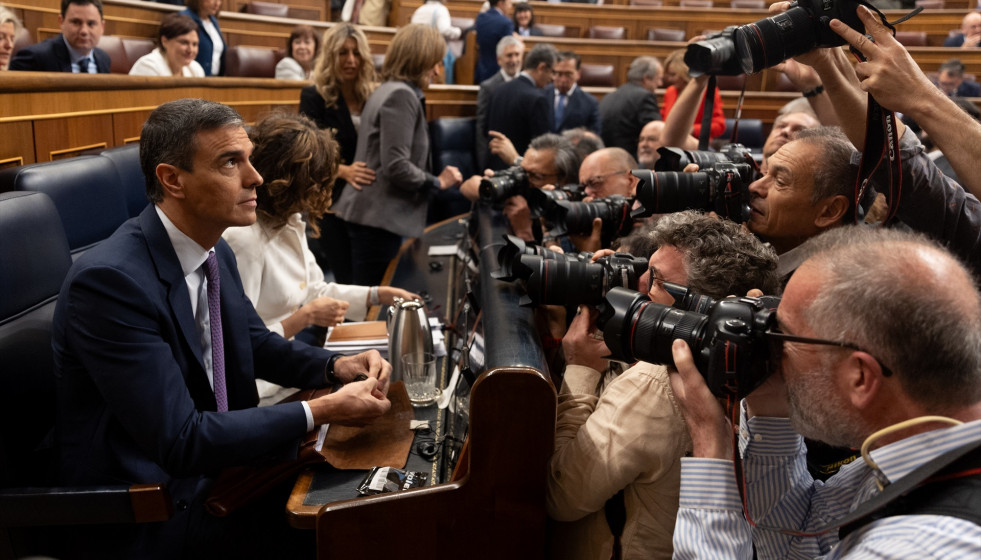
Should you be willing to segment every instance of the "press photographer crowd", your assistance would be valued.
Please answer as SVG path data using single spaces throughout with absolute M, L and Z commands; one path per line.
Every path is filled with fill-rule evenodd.
M 866 2 L 801 0 L 771 5 L 771 17 L 690 42 L 684 57 L 691 78 L 680 90 L 666 119 L 642 128 L 636 156 L 617 146 L 588 151 L 575 173 L 568 168 L 577 148 L 567 134 L 548 133 L 531 140 L 523 154 L 507 137 L 492 134 L 489 150 L 509 167 L 470 178 L 460 188 L 470 199 L 501 208 L 513 233 L 501 241 L 495 278 L 522 286 L 523 304 L 534 307 L 558 395 L 556 444 L 548 475 L 549 555 L 555 558 L 977 558 L 981 552 L 981 260 L 981 123 L 928 78 L 894 36 L 894 22 Z M 760 154 L 735 143 L 707 144 L 716 76 L 754 73 L 776 65 L 805 95 L 780 112 Z M 944 173 L 923 144 L 938 148 L 949 170 Z

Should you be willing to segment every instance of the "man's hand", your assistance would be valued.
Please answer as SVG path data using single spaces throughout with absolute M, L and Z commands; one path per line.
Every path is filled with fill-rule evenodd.
M 342 164 L 338 166 L 338 176 L 343 179 L 354 188 L 362 191 L 362 187 L 371 184 L 375 179 L 375 174 L 373 170 L 367 167 L 365 162 L 358 161 L 348 165 Z
M 696 367 L 689 347 L 682 339 L 673 341 L 672 352 L 675 368 L 669 368 L 669 379 L 672 390 L 687 424 L 693 443 L 693 456 L 698 457 L 722 459 L 732 459 L 733 437 L 732 426 L 725 417 L 724 412 L 716 398 L 709 390 L 701 374 Z
M 488 134 L 492 137 L 488 145 L 491 153 L 498 156 L 504 163 L 510 166 L 514 164 L 519 155 L 512 142 L 504 135 L 496 131 L 489 131 Z
M 390 409 L 391 403 L 380 388 L 378 379 L 371 377 L 363 381 L 346 384 L 337 391 L 325 396 L 308 401 L 316 424 L 333 423 L 352 426 L 364 426 L 385 413 Z
M 837 19 L 831 21 L 829 27 L 865 56 L 866 61 L 856 65 L 855 69 L 863 91 L 871 93 L 878 103 L 888 110 L 909 113 L 915 104 L 930 103 L 936 95 L 944 95 L 929 80 L 909 54 L 905 47 L 895 40 L 891 33 L 871 11 L 863 6 L 859 6 L 857 13 L 863 24 L 867 33 L 873 37 L 874 42 Z
M 363 374 L 370 378 L 378 379 L 375 389 L 381 398 L 387 394 L 392 368 L 389 362 L 383 359 L 375 349 L 351 356 L 345 356 L 335 361 L 334 366 L 334 375 L 345 384 L 351 383 L 359 374 Z
M 562 341 L 563 348 L 567 364 L 585 366 L 601 372 L 606 369 L 609 362 L 601 357 L 610 353 L 609 349 L 602 340 L 597 340 L 593 334 L 598 313 L 594 308 L 581 304 Z
M 334 299 L 326 296 L 315 299 L 302 307 L 308 315 L 308 324 L 328 327 L 343 323 L 347 311 L 350 305 L 348 301 Z
M 527 242 L 531 242 L 535 240 L 533 232 L 533 224 L 530 209 L 526 199 L 520 195 L 515 195 L 506 200 L 502 210 L 503 215 L 507 218 L 511 226 L 513 234 Z
M 568 234 L 570 240 L 580 252 L 594 252 L 599 251 L 602 247 L 602 219 L 597 217 L 593 219 L 591 233 L 588 235 Z
M 454 166 L 446 166 L 439 175 L 438 177 L 440 184 L 440 189 L 444 190 L 458 185 L 463 181 L 462 175 L 458 168 Z

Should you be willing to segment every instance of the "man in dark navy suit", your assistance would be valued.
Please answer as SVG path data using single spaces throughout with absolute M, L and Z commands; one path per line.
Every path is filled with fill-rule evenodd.
M 981 96 L 981 86 L 975 80 L 966 80 L 964 76 L 965 68 L 964 64 L 958 59 L 950 59 L 943 63 L 938 69 L 937 84 L 942 91 L 949 96 L 954 97 L 977 97 Z
M 10 70 L 84 73 L 110 73 L 110 56 L 96 46 L 104 33 L 103 7 L 101 0 L 62 0 L 59 21 L 62 33 L 43 42 L 20 49 L 8 65 Z
M 545 87 L 544 92 L 547 101 L 551 102 L 552 112 L 551 132 L 557 132 L 583 127 L 599 135 L 601 134 L 601 120 L 598 101 L 595 97 L 581 89 L 577 84 L 580 74 L 581 58 L 576 53 L 569 51 L 558 52 L 558 57 L 554 72 L 554 83 Z
M 478 46 L 478 59 L 475 72 L 474 83 L 479 84 L 501 70 L 497 60 L 496 46 L 502 37 L 510 35 L 514 32 L 513 21 L 508 17 L 512 4 L 512 0 L 489 0 L 490 8 L 476 17 L 475 24 L 476 39 Z
M 540 43 L 530 50 L 524 62 L 523 69 L 518 77 L 496 88 L 490 95 L 483 129 L 489 133 L 493 131 L 502 134 L 509 139 L 518 154 L 524 153 L 532 139 L 549 131 L 551 122 L 551 108 L 541 89 L 551 82 L 557 55 L 555 47 L 547 43 Z M 488 167 L 494 170 L 500 170 L 509 167 L 498 157 L 492 154 L 488 162 Z M 483 140 L 489 143 L 490 135 Z
M 256 189 L 263 181 L 249 160 L 253 148 L 240 116 L 231 108 L 210 101 L 185 99 L 163 104 L 150 115 L 141 132 L 140 157 L 151 205 L 74 263 L 59 294 L 53 324 L 58 415 L 56 424 L 62 482 L 69 485 L 165 483 L 173 501 L 174 516 L 169 522 L 86 529 L 78 534 L 71 548 L 80 557 L 139 558 L 275 558 L 313 552 L 312 540 L 290 531 L 282 513 L 283 501 L 243 507 L 226 517 L 213 517 L 204 506 L 217 474 L 224 468 L 295 458 L 299 439 L 322 423 L 365 424 L 391 407 L 386 396 L 391 367 L 374 351 L 347 357 L 284 338 L 267 330 L 243 290 L 232 250 L 220 237 L 226 227 L 245 226 L 256 221 Z M 344 384 L 340 389 L 324 397 L 257 408 L 256 376 L 287 386 L 305 388 Z

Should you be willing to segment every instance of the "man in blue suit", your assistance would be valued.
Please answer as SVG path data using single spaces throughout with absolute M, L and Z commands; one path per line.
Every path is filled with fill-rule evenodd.
M 479 84 L 501 70 L 497 60 L 496 46 L 502 37 L 510 35 L 514 32 L 513 21 L 508 17 L 512 4 L 512 0 L 489 0 L 490 8 L 476 17 L 475 24 L 476 39 L 478 46 L 478 59 L 475 72 L 475 83 Z
M 949 59 L 939 66 L 936 84 L 946 95 L 953 97 L 977 97 L 981 96 L 981 86 L 975 80 L 965 80 L 964 74 L 965 70 L 964 64 L 958 59 Z
M 509 139 L 518 154 L 524 153 L 532 139 L 549 131 L 551 118 L 551 109 L 541 89 L 551 82 L 557 54 L 555 47 L 547 43 L 540 43 L 531 49 L 524 61 L 522 72 L 511 81 L 501 85 L 491 92 L 487 105 L 486 116 L 483 128 L 488 134 L 492 131 L 502 134 Z M 488 167 L 496 171 L 509 167 L 497 155 L 491 155 L 488 162 Z M 489 136 L 483 141 L 490 142 Z
M 96 46 L 104 33 L 103 7 L 101 0 L 62 0 L 59 22 L 62 33 L 43 42 L 20 49 L 8 65 L 10 70 L 81 73 L 110 73 L 110 56 Z
M 580 73 L 581 58 L 576 53 L 569 51 L 560 51 L 554 71 L 554 82 L 544 88 L 545 99 L 550 102 L 552 108 L 551 131 L 556 133 L 581 127 L 588 129 L 598 135 L 601 135 L 601 118 L 597 99 L 577 86 Z
M 233 253 L 220 236 L 227 227 L 250 225 L 256 220 L 256 189 L 263 180 L 248 161 L 253 148 L 238 113 L 222 104 L 186 98 L 162 105 L 150 115 L 141 132 L 141 161 L 151 205 L 98 246 L 86 252 L 71 268 L 58 298 L 53 327 L 58 407 L 57 430 L 62 481 L 66 484 L 166 483 L 173 501 L 174 517 L 168 522 L 83 531 L 74 548 L 81 555 L 134 558 L 173 558 L 276 557 L 311 540 L 290 533 L 282 513 L 283 501 L 270 508 L 246 507 L 223 519 L 209 515 L 203 506 L 216 475 L 226 467 L 289 459 L 295 456 L 299 438 L 324 423 L 364 424 L 384 413 L 391 406 L 386 396 L 391 367 L 374 351 L 347 357 L 285 339 L 267 330 L 243 291 Z M 257 408 L 256 375 L 285 386 L 307 388 L 343 383 L 341 389 L 321 398 Z

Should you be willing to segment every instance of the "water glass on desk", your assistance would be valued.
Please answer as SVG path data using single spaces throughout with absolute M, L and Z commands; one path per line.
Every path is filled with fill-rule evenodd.
M 434 354 L 429 352 L 415 352 L 402 355 L 402 378 L 412 406 L 426 406 L 435 403 L 442 391 L 436 386 L 436 358 Z

